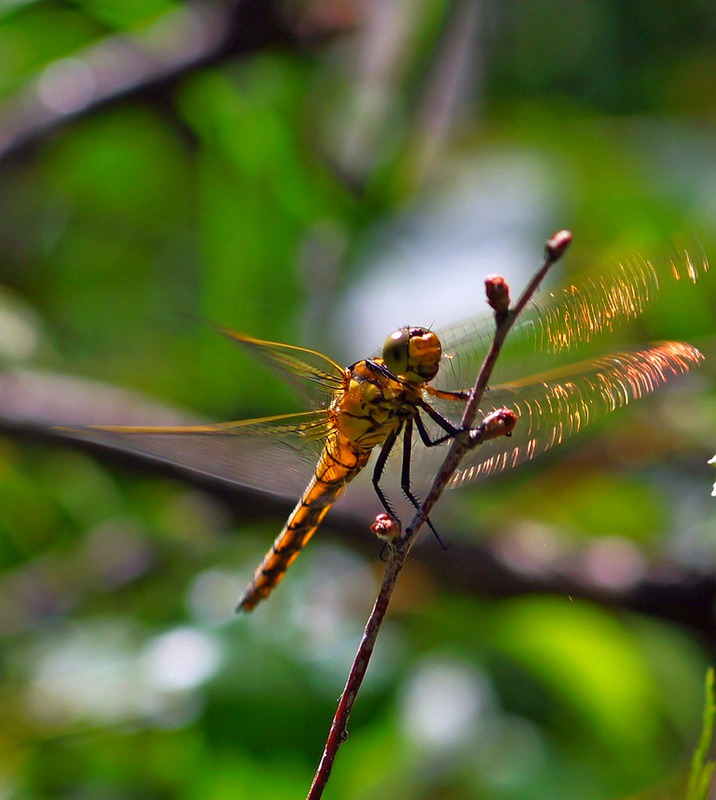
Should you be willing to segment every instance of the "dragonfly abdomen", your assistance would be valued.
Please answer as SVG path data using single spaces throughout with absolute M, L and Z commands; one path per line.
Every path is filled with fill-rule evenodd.
M 319 527 L 325 516 L 347 485 L 364 467 L 370 456 L 370 450 L 358 452 L 344 436 L 331 436 L 324 447 L 314 476 L 270 549 L 257 569 L 238 606 L 238 610 L 250 611 L 262 600 L 268 596 L 283 578 L 287 570 Z

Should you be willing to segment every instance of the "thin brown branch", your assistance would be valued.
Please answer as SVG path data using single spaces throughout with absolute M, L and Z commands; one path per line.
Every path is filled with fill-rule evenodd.
M 497 300 L 488 284 L 488 299 L 495 309 L 495 331 L 491 347 L 479 372 L 462 418 L 462 434 L 455 437 L 425 501 L 404 533 L 391 547 L 391 557 L 385 571 L 377 598 L 368 620 L 335 713 L 320 762 L 306 800 L 319 800 L 327 784 L 338 749 L 347 738 L 347 725 L 354 703 L 367 671 L 374 647 L 396 584 L 407 557 L 432 508 L 448 485 L 464 454 L 490 435 L 485 423 L 473 429 L 479 406 L 507 335 L 518 317 L 532 297 L 549 270 L 561 257 L 571 241 L 571 233 L 562 230 L 548 241 L 542 263 L 513 308 L 502 308 L 500 298 L 507 307 L 504 295 Z

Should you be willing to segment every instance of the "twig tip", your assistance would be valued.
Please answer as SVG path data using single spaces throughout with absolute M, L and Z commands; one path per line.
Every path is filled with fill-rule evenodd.
M 553 235 L 546 243 L 546 252 L 552 262 L 559 260 L 562 256 L 572 240 L 572 233 L 567 230 L 561 230 Z
M 489 440 L 504 436 L 510 437 L 518 421 L 517 415 L 512 409 L 506 408 L 500 408 L 491 412 L 485 416 L 482 422 L 478 427 L 471 429 L 469 446 L 473 447 Z
M 497 275 L 489 275 L 485 281 L 485 287 L 488 304 L 498 315 L 502 315 L 506 314 L 509 308 L 510 300 L 510 293 L 509 286 L 504 277 Z

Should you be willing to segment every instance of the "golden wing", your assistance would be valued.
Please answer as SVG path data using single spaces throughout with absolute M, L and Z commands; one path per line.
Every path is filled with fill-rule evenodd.
M 519 318 L 509 335 L 493 376 L 494 383 L 511 382 L 529 373 L 550 369 L 555 364 L 555 356 L 568 354 L 596 340 L 603 334 L 611 334 L 640 316 L 660 295 L 675 299 L 682 287 L 695 283 L 710 268 L 704 255 L 695 248 L 691 250 L 677 250 L 655 257 L 636 255 L 615 264 L 595 275 L 585 276 L 566 286 L 539 294 Z M 435 386 L 446 389 L 466 389 L 472 385 L 490 344 L 494 327 L 492 318 L 483 316 L 465 320 L 438 332 L 445 354 Z M 689 301 L 697 302 L 699 298 L 692 293 Z
M 450 483 L 452 489 L 512 468 L 545 452 L 604 416 L 645 395 L 700 364 L 704 358 L 696 348 L 681 342 L 660 342 L 635 350 L 612 354 L 548 372 L 520 381 L 494 387 L 486 392 L 481 409 L 481 416 L 504 406 L 517 413 L 517 423 L 511 436 L 487 441 L 466 455 Z M 438 401 L 441 411 L 446 411 L 447 401 Z M 433 462 L 430 472 L 434 473 L 436 467 Z

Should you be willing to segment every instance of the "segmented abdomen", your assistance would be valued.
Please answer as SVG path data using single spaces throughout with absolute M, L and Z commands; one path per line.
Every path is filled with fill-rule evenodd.
M 315 474 L 276 540 L 256 571 L 236 610 L 250 611 L 262 600 L 266 598 L 283 578 L 286 571 L 318 528 L 330 508 L 334 504 L 349 481 L 361 471 L 370 457 L 370 451 L 356 451 L 349 441 L 342 436 L 334 435 L 324 446 Z

